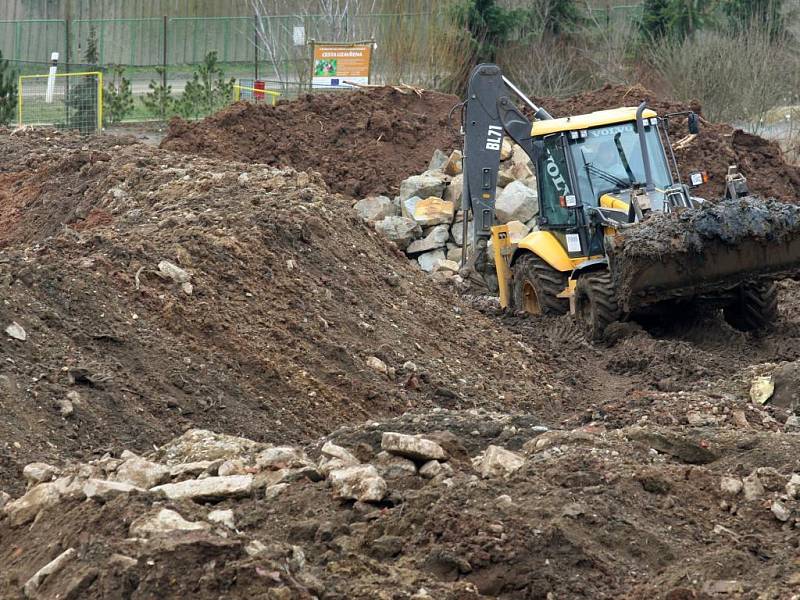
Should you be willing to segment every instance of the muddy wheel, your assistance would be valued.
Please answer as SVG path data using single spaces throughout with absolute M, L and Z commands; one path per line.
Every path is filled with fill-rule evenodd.
M 569 303 L 567 299 L 556 297 L 567 287 L 567 275 L 554 269 L 535 254 L 526 254 L 518 259 L 513 266 L 513 279 L 512 300 L 514 308 L 532 314 L 565 314 L 569 309 Z
M 581 276 L 578 280 L 575 291 L 576 318 L 582 326 L 588 338 L 593 341 L 603 341 L 607 327 L 621 318 L 621 312 L 616 297 L 609 271 L 598 271 Z
M 768 331 L 773 327 L 778 315 L 777 289 L 773 282 L 761 282 L 741 285 L 737 290 L 734 302 L 723 308 L 724 319 L 733 327 L 738 330 L 748 332 Z

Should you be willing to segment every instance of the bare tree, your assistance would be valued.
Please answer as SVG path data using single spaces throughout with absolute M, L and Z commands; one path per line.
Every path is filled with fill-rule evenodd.
M 632 73 L 628 59 L 637 42 L 637 23 L 628 17 L 612 18 L 602 23 L 598 18 L 587 0 L 586 9 L 587 21 L 582 29 L 580 38 L 583 42 L 579 47 L 580 55 L 586 63 L 591 66 L 591 80 L 594 85 L 599 85 L 605 83 L 622 84 L 631 82 Z
M 310 67 L 309 53 L 305 46 L 296 46 L 293 41 L 294 28 L 303 26 L 306 40 L 315 39 L 333 42 L 355 41 L 354 32 L 363 38 L 375 36 L 375 23 L 366 28 L 352 26 L 353 18 L 371 14 L 375 10 L 378 0 L 319 0 L 302 3 L 295 0 L 250 0 L 256 23 L 256 37 L 259 50 L 270 65 L 276 79 L 285 90 L 293 84 L 302 86 Z

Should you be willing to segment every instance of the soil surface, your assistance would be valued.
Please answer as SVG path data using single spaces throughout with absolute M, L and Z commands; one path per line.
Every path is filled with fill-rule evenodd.
M 333 191 L 360 198 L 372 194 L 396 194 L 402 179 L 425 169 L 435 149 L 453 148 L 461 146 L 456 113 L 453 125 L 448 127 L 448 113 L 459 100 L 454 96 L 429 91 L 404 93 L 389 87 L 341 94 L 336 93 L 307 95 L 295 100 L 280 102 L 275 106 L 241 102 L 197 123 L 188 123 L 178 118 L 173 119 L 161 148 L 237 161 L 262 163 L 275 166 L 287 166 L 319 172 Z
M 76 551 L 64 567 L 41 582 L 37 598 L 141 598 L 392 599 L 553 598 L 784 599 L 800 592 L 800 566 L 797 561 L 800 502 L 790 480 L 799 476 L 800 282 L 780 281 L 778 327 L 761 336 L 731 329 L 717 309 L 683 310 L 664 318 L 615 325 L 605 346 L 589 344 L 571 317 L 529 317 L 500 311 L 497 300 L 427 276 L 355 215 L 352 198 L 332 193 L 325 182 L 336 172 L 309 164 L 312 173 L 216 157 L 214 145 L 199 149 L 206 157 L 150 147 L 131 138 L 80 138 L 54 132 L 0 132 L 0 447 L 0 491 L 19 499 L 30 487 L 21 473 L 27 462 L 44 460 L 74 479 L 115 478 L 125 449 L 174 466 L 198 457 L 178 456 L 172 439 L 197 426 L 266 443 L 301 446 L 315 463 L 326 440 L 345 446 L 363 463 L 377 463 L 383 431 L 422 434 L 445 447 L 450 472 L 429 479 L 412 473 L 387 480 L 388 494 L 378 503 L 334 498 L 329 479 L 285 472 L 287 485 L 268 497 L 263 488 L 216 500 L 170 500 L 161 493 L 132 491 L 95 499 L 66 493 L 21 524 L 0 511 L 0 598 L 22 599 L 24 585 L 38 570 L 71 547 Z M 236 529 L 219 527 L 143 539 L 130 530 L 134 521 L 166 507 L 192 522 L 207 521 L 212 509 L 232 509 Z M 515 452 L 522 463 L 506 476 L 481 472 L 480 461 L 491 445 Z M 424 169 L 434 147 L 448 148 L 442 136 L 401 171 L 395 158 L 376 167 L 397 182 Z M 347 97 L 369 104 L 381 96 L 386 112 L 421 99 L 380 90 Z M 616 87 L 582 98 L 582 111 L 602 108 Z M 232 457 L 239 472 L 264 476 L 243 450 Z M 355 149 L 349 177 L 375 183 Z M 767 377 L 775 392 L 764 404 L 750 399 Z M 771 183 L 791 189 L 791 168 L 782 166 Z M 445 115 L 419 121 L 444 131 Z M 194 475 L 201 481 L 221 469 L 219 462 Z M 744 485 L 746 490 L 722 489 L 724 477 Z M 200 133 L 210 122 L 181 127 Z M 267 115 L 290 108 L 258 108 Z

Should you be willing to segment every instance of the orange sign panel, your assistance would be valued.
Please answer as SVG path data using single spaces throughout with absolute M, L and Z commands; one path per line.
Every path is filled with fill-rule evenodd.
M 345 81 L 363 84 L 369 84 L 370 65 L 372 52 L 372 43 L 367 44 L 352 44 L 346 45 L 326 44 L 314 44 L 313 51 L 313 64 L 312 87 L 348 87 Z

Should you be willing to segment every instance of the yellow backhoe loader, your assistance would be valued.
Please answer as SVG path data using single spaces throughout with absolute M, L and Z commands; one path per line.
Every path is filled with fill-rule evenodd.
M 681 303 L 689 307 L 701 303 L 722 307 L 726 321 L 742 331 L 767 330 L 778 315 L 775 279 L 796 273 L 800 265 L 800 208 L 763 202 L 749 196 L 746 181 L 733 167 L 727 175 L 727 199 L 717 204 L 692 196 L 690 186 L 682 182 L 666 127 L 669 119 L 687 119 L 690 133 L 698 134 L 699 117 L 691 112 L 659 116 L 645 104 L 557 118 L 536 105 L 492 64 L 481 64 L 473 70 L 462 112 L 464 143 L 464 256 L 471 267 L 486 277 L 496 277 L 502 306 L 537 314 L 573 313 L 593 341 L 603 339 L 607 326 L 641 311 Z M 507 135 L 525 151 L 534 165 L 538 190 L 538 226 L 520 242 L 512 244 L 508 226 L 496 224 L 495 200 L 502 142 Z M 471 212 L 474 231 L 472 248 L 467 248 L 467 229 Z M 512 95 L 526 105 L 534 117 L 531 121 L 512 100 Z M 702 183 L 702 173 L 689 176 L 692 184 Z M 494 261 L 487 254 L 490 238 Z

